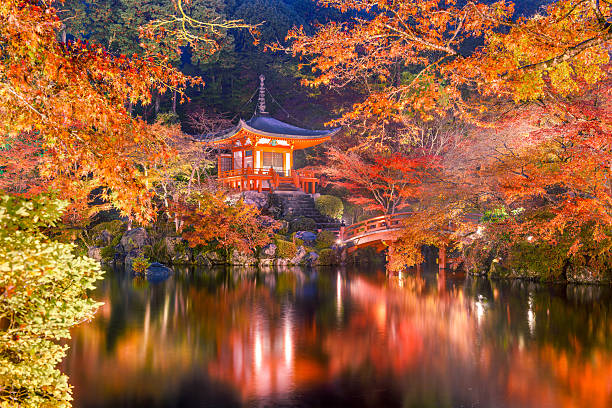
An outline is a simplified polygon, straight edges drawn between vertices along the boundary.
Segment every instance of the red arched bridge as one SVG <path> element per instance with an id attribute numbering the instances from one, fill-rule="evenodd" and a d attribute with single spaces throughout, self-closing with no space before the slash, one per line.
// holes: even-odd
<path id="1" fill-rule="evenodd" d="M 415 214 L 414 212 L 404 212 L 402 213 L 391 214 L 374 217 L 351 225 L 347 227 L 341 227 L 339 234 L 339 239 L 349 253 L 359 248 L 368 246 L 372 246 L 379 250 L 383 250 L 392 242 L 398 239 L 402 233 L 403 225 L 403 220 Z M 438 261 L 441 269 L 445 269 L 447 260 L 446 253 L 446 247 L 439 248 Z"/>
<path id="2" fill-rule="evenodd" d="M 341 227 L 339 237 L 343 244 L 355 248 L 375 245 L 378 243 L 382 244 L 396 240 L 400 236 L 404 219 L 414 214 L 413 212 L 399 213 L 379 216 L 353 224 L 347 227 Z"/>

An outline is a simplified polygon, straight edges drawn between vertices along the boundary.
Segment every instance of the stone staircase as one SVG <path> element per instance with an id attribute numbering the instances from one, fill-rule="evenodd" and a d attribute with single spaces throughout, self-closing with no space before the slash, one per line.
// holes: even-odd
<path id="1" fill-rule="evenodd" d="M 273 194 L 282 205 L 282 213 L 283 217 L 307 217 L 313 219 L 317 225 L 317 229 L 326 230 L 338 231 L 341 225 L 338 221 L 330 218 L 322 214 L 316 209 L 314 200 L 312 196 L 298 189 L 292 190 L 281 190 L 281 184 Z"/>

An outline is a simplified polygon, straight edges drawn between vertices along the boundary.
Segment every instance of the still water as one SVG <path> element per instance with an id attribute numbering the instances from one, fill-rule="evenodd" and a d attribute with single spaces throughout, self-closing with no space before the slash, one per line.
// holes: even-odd
<path id="1" fill-rule="evenodd" d="M 109 272 L 94 295 L 105 303 L 93 321 L 74 329 L 70 351 L 62 366 L 74 386 L 75 407 L 519 407 L 612 407 L 612 297 L 609 287 L 560 285 L 553 286 L 470 278 L 463 275 L 441 275 L 431 271 L 387 277 L 383 271 L 363 271 L 344 269 L 303 270 L 292 269 L 271 273 L 237 270 L 183 270 L 164 282 L 156 283 L 130 279 L 124 273 Z"/>

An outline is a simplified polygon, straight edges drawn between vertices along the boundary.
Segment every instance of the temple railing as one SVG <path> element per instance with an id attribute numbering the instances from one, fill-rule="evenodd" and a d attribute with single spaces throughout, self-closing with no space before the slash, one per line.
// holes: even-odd
<path id="1" fill-rule="evenodd" d="M 290 184 L 309 193 L 314 193 L 318 179 L 312 171 L 304 170 L 295 170 L 291 169 L 282 171 L 278 171 L 272 168 L 254 168 L 248 167 L 224 171 L 220 171 L 217 178 L 220 183 L 229 187 L 244 190 L 256 190 L 260 191 L 267 190 L 277 190 L 280 184 Z"/>

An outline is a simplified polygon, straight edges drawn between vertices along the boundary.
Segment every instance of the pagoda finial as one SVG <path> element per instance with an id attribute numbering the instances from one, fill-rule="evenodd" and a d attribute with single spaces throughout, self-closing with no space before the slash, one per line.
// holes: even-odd
<path id="1" fill-rule="evenodd" d="M 258 105 L 259 113 L 266 114 L 265 91 L 265 84 L 264 86 L 265 76 L 261 73 L 259 77 L 260 81 L 259 94 L 259 98 Z"/>

